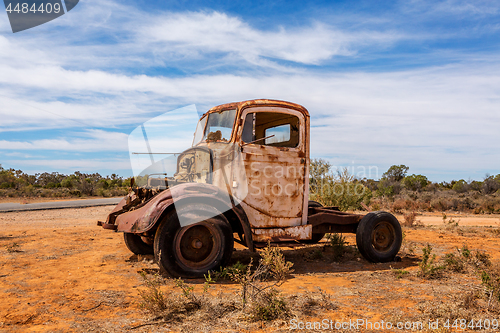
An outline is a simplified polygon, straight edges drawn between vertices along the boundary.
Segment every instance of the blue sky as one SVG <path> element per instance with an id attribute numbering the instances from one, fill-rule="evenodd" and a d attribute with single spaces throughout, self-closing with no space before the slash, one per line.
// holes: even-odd
<path id="1" fill-rule="evenodd" d="M 348 166 L 356 173 L 375 166 L 380 173 L 368 175 L 377 178 L 392 164 L 408 164 L 411 173 L 424 174 L 434 181 L 457 179 L 481 179 L 487 174 L 500 174 L 500 1 L 396 1 L 392 2 L 354 1 L 323 2 L 285 1 L 238 2 L 230 1 L 132 1 L 82 0 L 70 13 L 43 25 L 12 35 L 6 12 L 0 15 L 0 164 L 5 168 L 21 169 L 30 173 L 52 171 L 71 173 L 75 171 L 131 175 L 127 143 L 128 134 L 141 123 L 164 112 L 193 104 L 202 112 L 212 106 L 232 101 L 260 98 L 284 99 L 304 105 L 311 113 L 311 157 L 328 159 L 334 166 Z"/>

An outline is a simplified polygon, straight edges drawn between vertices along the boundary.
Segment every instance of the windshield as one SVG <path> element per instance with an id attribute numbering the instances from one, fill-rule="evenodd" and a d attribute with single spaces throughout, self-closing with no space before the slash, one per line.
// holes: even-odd
<path id="1" fill-rule="evenodd" d="M 193 146 L 201 141 L 214 142 L 230 142 L 231 136 L 236 114 L 236 109 L 232 110 L 226 110 L 221 112 L 213 113 L 208 114 L 208 116 L 202 118 L 199 122 L 194 137 Z"/>
<path id="2" fill-rule="evenodd" d="M 231 207 L 238 204 L 246 197 L 248 190 L 245 167 L 238 144 L 229 144 L 237 110 L 228 110 L 217 113 L 211 113 L 200 119 L 195 106 L 191 105 L 183 108 L 167 112 L 145 122 L 132 131 L 128 138 L 130 159 L 134 175 L 133 194 L 142 204 L 164 190 L 183 185 L 182 190 L 169 192 L 177 209 L 183 205 L 186 191 L 194 195 L 201 193 L 217 194 L 218 198 L 227 205 L 218 209 L 224 211 L 225 207 Z M 197 221 L 192 213 L 184 219 L 179 216 L 179 223 L 183 226 Z M 206 147 L 202 146 L 188 147 L 192 142 L 196 144 L 202 141 L 213 142 Z M 193 141 L 192 129 L 198 121 L 198 127 Z M 215 209 L 213 214 L 220 214 Z"/>

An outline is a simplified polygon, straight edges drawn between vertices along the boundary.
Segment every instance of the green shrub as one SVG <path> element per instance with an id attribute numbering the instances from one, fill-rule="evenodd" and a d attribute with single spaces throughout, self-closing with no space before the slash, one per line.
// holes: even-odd
<path id="1" fill-rule="evenodd" d="M 61 183 L 61 186 L 67 188 L 72 188 L 74 185 L 72 179 L 70 177 L 66 177 Z"/>
<path id="2" fill-rule="evenodd" d="M 23 195 L 30 197 L 35 195 L 36 193 L 36 188 L 32 185 L 28 185 L 23 187 L 22 187 L 20 191 Z"/>
<path id="3" fill-rule="evenodd" d="M 435 265 L 436 256 L 434 253 L 431 257 L 432 250 L 432 246 L 430 244 L 426 244 L 428 245 L 421 249 L 423 253 L 422 260 L 419 264 L 420 271 L 419 272 L 419 276 L 428 279 L 436 278 L 440 276 L 441 272 L 445 267 L 443 266 Z"/>
<path id="4" fill-rule="evenodd" d="M 476 251 L 474 256 L 473 257 L 473 263 L 476 267 L 480 267 L 482 266 L 487 267 L 491 266 L 490 256 L 487 253 L 479 251 Z"/>
<path id="5" fill-rule="evenodd" d="M 403 185 L 408 189 L 414 191 L 418 191 L 425 188 L 428 184 L 429 182 L 426 176 L 412 174 L 414 175 L 406 176 L 403 180 Z"/>
<path id="6" fill-rule="evenodd" d="M 102 188 L 103 189 L 108 189 L 110 186 L 110 182 L 109 182 L 105 179 L 100 179 L 98 182 L 98 187 Z"/>
<path id="7" fill-rule="evenodd" d="M 465 257 L 463 258 L 467 259 L 471 258 L 471 252 L 468 248 L 468 246 L 464 244 L 459 252 L 461 253 L 462 257 Z"/>
<path id="8" fill-rule="evenodd" d="M 323 251 L 319 249 L 313 249 L 308 255 L 308 259 L 313 260 L 318 260 L 324 258 Z"/>
<path id="9" fill-rule="evenodd" d="M 453 253 L 446 253 L 444 260 L 444 265 L 448 270 L 460 273 L 464 273 L 468 270 L 473 270 L 484 269 L 492 265 L 488 255 L 484 252 L 480 251 L 475 251 L 473 252 L 469 250 L 468 246 L 464 244 L 459 250 L 457 247 L 457 254 Z"/>
<path id="10" fill-rule="evenodd" d="M 463 260 L 459 257 L 452 253 L 447 253 L 445 256 L 445 265 L 447 269 L 455 272 L 462 273 L 464 270 L 465 266 Z"/>
<path id="11" fill-rule="evenodd" d="M 61 184 L 60 183 L 50 182 L 48 183 L 44 186 L 43 187 L 47 189 L 49 189 L 61 187 Z"/>
<path id="12" fill-rule="evenodd" d="M 128 193 L 126 186 L 130 186 L 130 179 L 124 180 L 115 174 L 103 178 L 99 173 L 85 174 L 77 171 L 73 174 L 68 176 L 55 172 L 50 173 L 46 172 L 41 174 L 29 175 L 20 170 L 8 169 L 10 170 L 0 169 L 0 190 L 4 189 L 8 191 L 0 191 L 1 196 L 16 197 L 26 196 L 31 197 L 35 196 L 48 197 L 79 196 L 83 194 L 87 195 L 118 196 L 122 196 Z M 37 189 L 45 189 L 41 191 Z M 71 189 L 71 191 L 66 190 Z"/>
<path id="13" fill-rule="evenodd" d="M 250 313 L 251 319 L 255 321 L 268 321 L 278 319 L 285 319 L 291 317 L 291 312 L 287 303 L 284 298 L 280 294 L 280 292 L 273 288 L 265 291 L 251 304 Z"/>
<path id="14" fill-rule="evenodd" d="M 395 275 L 397 279 L 400 279 L 404 277 L 404 276 L 409 274 L 410 272 L 406 270 L 402 269 L 392 269 L 393 274 Z"/>
<path id="15" fill-rule="evenodd" d="M 486 289 L 487 296 L 490 300 L 490 302 L 493 297 L 497 300 L 495 301 L 500 301 L 500 276 L 498 270 L 485 270 L 481 271 L 481 278 L 482 284 Z"/>
<path id="16" fill-rule="evenodd" d="M 351 209 L 362 209 L 362 203 L 369 204 L 372 196 L 371 190 L 355 177 L 349 173 L 348 169 L 338 170 L 336 174 L 332 174 L 330 170 L 331 165 L 328 162 L 321 160 L 311 160 L 310 175 L 310 199 L 321 202 L 324 206 L 337 206 L 343 211 Z"/>
<path id="17" fill-rule="evenodd" d="M 284 281 L 289 274 L 294 271 L 292 269 L 293 263 L 285 260 L 283 253 L 279 247 L 273 247 L 269 245 L 265 248 L 264 248 L 260 254 L 262 258 L 260 262 L 264 268 L 267 273 L 262 275 L 264 277 L 270 277 L 278 281 Z"/>
<path id="18" fill-rule="evenodd" d="M 405 177 L 409 169 L 410 168 L 405 165 L 392 165 L 382 176 L 382 178 L 389 179 L 387 180 L 398 182 L 402 181 Z"/>
<path id="19" fill-rule="evenodd" d="M 0 188 L 4 189 L 13 188 L 15 187 L 14 183 L 5 182 L 0 184 Z"/>
<path id="20" fill-rule="evenodd" d="M 240 275 L 245 274 L 247 270 L 247 265 L 245 265 L 237 261 L 236 263 L 230 266 L 223 267 L 222 266 L 218 272 L 209 272 L 209 276 L 215 281 L 229 279 L 231 279 L 231 276 Z"/>
<path id="21" fill-rule="evenodd" d="M 151 278 L 147 278 L 146 274 L 142 271 L 141 275 L 147 288 L 143 290 L 139 289 L 139 294 L 141 298 L 140 307 L 153 314 L 158 315 L 164 312 L 168 308 L 170 303 L 168 299 L 164 294 L 160 287 L 163 283 L 162 279 L 158 276 Z"/>
<path id="22" fill-rule="evenodd" d="M 452 187 L 453 190 L 458 193 L 463 193 L 468 191 L 469 190 L 469 186 L 465 180 L 461 179 L 461 180 L 455 182 L 453 186 Z"/>
<path id="23" fill-rule="evenodd" d="M 399 194 L 401 190 L 401 184 L 398 182 L 391 181 L 387 179 L 381 179 L 378 184 L 376 195 L 380 197 L 384 197 L 393 198 L 394 196 Z"/>
<path id="24" fill-rule="evenodd" d="M 345 237 L 339 234 L 335 233 L 331 234 L 329 234 L 326 236 L 329 241 L 333 251 L 334 260 L 338 260 L 343 257 L 346 251 L 347 247 L 346 240 L 345 242 Z"/>
<path id="25" fill-rule="evenodd" d="M 245 271 L 238 269 L 228 273 L 232 281 L 239 283 L 241 287 L 241 296 L 244 306 L 249 300 L 253 302 L 258 301 L 260 297 L 267 295 L 264 291 L 274 288 L 283 284 L 290 273 L 294 271 L 292 269 L 293 263 L 286 261 L 281 250 L 277 247 L 272 247 L 269 245 L 260 253 L 261 257 L 257 266 L 253 271 L 252 258 Z"/>

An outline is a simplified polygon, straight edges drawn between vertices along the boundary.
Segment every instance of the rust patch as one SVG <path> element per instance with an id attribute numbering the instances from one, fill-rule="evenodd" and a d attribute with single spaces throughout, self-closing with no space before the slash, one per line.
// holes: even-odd
<path id="1" fill-rule="evenodd" d="M 245 108 L 253 106 L 258 106 L 281 107 L 289 108 L 295 110 L 296 110 L 302 113 L 309 118 L 309 113 L 306 108 L 298 104 L 290 102 L 280 100 L 266 99 L 255 99 L 253 100 L 249 100 L 245 101 L 228 103 L 213 107 L 206 113 L 219 112 L 228 109 L 237 108 L 242 111 Z"/>
<path id="2" fill-rule="evenodd" d="M 299 226 L 284 228 L 261 228 L 252 230 L 254 242 L 276 242 L 285 241 L 306 240 L 311 239 L 312 235 L 312 225 L 302 225 L 304 226 Z"/>

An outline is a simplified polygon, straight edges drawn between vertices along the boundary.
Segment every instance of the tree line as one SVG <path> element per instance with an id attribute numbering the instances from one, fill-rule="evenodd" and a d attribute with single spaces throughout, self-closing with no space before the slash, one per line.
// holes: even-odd
<path id="1" fill-rule="evenodd" d="M 400 212 L 405 210 L 442 211 L 452 210 L 479 213 L 500 213 L 500 174 L 495 176 L 486 175 L 482 181 L 460 179 L 449 182 L 431 182 L 425 175 L 417 174 L 408 174 L 409 167 L 405 165 L 393 165 L 385 172 L 379 180 L 358 178 L 348 172 L 347 168 L 339 170 L 332 170 L 332 164 L 322 159 L 313 159 L 310 166 L 310 199 L 318 201 L 327 206 L 339 206 L 342 210 L 355 209 L 365 209 L 368 205 L 372 210 L 386 209 L 395 212 Z"/>
<path id="2" fill-rule="evenodd" d="M 0 164 L 0 190 L 4 190 L 5 194 L 14 194 L 30 196 L 36 194 L 49 193 L 42 190 L 59 190 L 59 194 L 67 194 L 71 196 L 77 196 L 81 195 L 90 196 L 110 194 L 114 192 L 121 192 L 131 184 L 131 178 L 124 178 L 115 174 L 103 176 L 98 173 L 84 173 L 77 171 L 72 174 L 67 175 L 56 172 L 48 173 L 49 172 L 31 174 L 27 174 L 21 170 L 9 169 L 4 169 Z"/>

